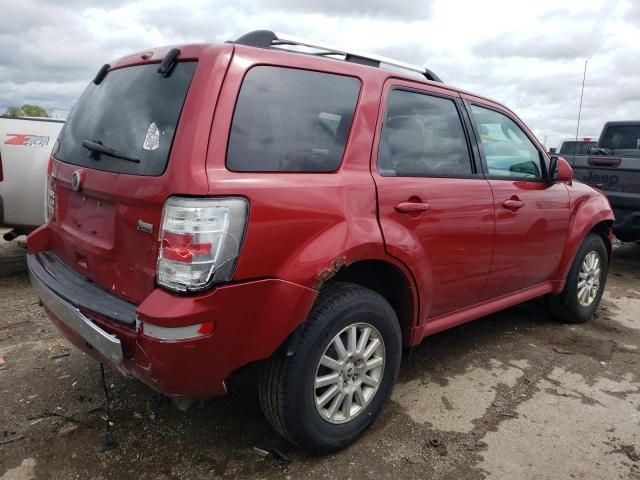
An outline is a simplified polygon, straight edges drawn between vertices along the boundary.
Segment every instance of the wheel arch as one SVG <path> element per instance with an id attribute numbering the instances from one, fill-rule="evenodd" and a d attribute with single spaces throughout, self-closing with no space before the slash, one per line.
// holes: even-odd
<path id="1" fill-rule="evenodd" d="M 381 295 L 390 303 L 398 318 L 402 335 L 403 346 L 408 347 L 412 345 L 413 328 L 417 325 L 419 316 L 419 299 L 415 282 L 409 270 L 403 265 L 386 258 L 376 258 L 368 257 L 352 260 L 352 254 L 344 257 L 337 257 L 338 261 L 331 262 L 329 267 L 320 271 L 317 288 L 320 291 L 328 285 L 337 281 L 354 283 L 370 289 Z M 307 322 L 302 321 L 277 349 L 280 353 L 289 356 L 295 353 Z"/>
<path id="2" fill-rule="evenodd" d="M 611 239 L 613 224 L 613 220 L 605 220 L 600 222 L 593 226 L 587 234 L 594 233 L 600 236 L 604 241 L 607 252 L 609 263 L 610 263 L 612 255 L 612 237 Z"/>
<path id="3" fill-rule="evenodd" d="M 409 347 L 411 340 L 411 334 L 417 320 L 419 307 L 416 291 L 413 285 L 413 280 L 408 273 L 396 265 L 388 261 L 377 259 L 367 259 L 355 262 L 346 266 L 338 271 L 329 282 L 334 282 L 338 281 L 354 283 L 370 289 L 379 294 L 387 300 L 396 313 L 401 328 L 403 345 Z"/>
<path id="4" fill-rule="evenodd" d="M 611 230 L 614 218 L 611 210 L 603 210 L 598 212 L 588 211 L 592 209 L 584 209 L 582 213 L 578 212 L 571 223 L 569 233 L 560 265 L 558 277 L 560 281 L 554 290 L 554 293 L 558 293 L 564 288 L 564 284 L 576 254 L 585 238 L 591 233 L 599 235 L 604 241 L 610 261 L 612 252 L 612 235 Z M 589 215 L 588 219 L 585 217 Z"/>

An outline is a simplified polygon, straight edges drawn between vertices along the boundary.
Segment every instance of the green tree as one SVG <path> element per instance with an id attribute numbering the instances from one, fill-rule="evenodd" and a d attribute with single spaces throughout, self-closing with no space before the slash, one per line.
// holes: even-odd
<path id="1" fill-rule="evenodd" d="M 25 104 L 20 107 L 14 106 L 10 107 L 6 110 L 5 115 L 21 117 L 23 116 L 34 117 L 49 117 L 47 111 L 42 107 L 38 105 Z"/>

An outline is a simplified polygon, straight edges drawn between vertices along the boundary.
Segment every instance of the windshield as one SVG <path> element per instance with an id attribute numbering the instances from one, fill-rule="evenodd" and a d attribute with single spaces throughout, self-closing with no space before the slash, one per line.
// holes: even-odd
<path id="1" fill-rule="evenodd" d="M 613 150 L 620 149 L 640 149 L 640 124 L 638 125 L 614 125 L 607 127 L 600 141 L 598 146 L 602 148 L 608 148 Z"/>
<path id="2" fill-rule="evenodd" d="M 83 93 L 60 134 L 59 148 L 53 155 L 61 161 L 94 169 L 140 175 L 161 175 L 166 167 L 174 135 L 189 85 L 196 67 L 196 62 L 179 62 L 169 77 L 164 77 L 157 72 L 158 64 L 149 64 L 118 69 L 109 72 L 99 86 L 92 82 Z"/>

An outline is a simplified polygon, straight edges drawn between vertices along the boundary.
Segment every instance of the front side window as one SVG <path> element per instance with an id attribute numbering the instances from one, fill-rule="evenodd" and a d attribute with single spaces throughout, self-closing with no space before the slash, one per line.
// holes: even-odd
<path id="1" fill-rule="evenodd" d="M 487 164 L 489 176 L 528 179 L 541 179 L 542 175 L 539 151 L 518 125 L 505 115 L 489 109 L 473 105 L 471 109 L 480 134 L 481 145 Z"/>
<path id="2" fill-rule="evenodd" d="M 227 153 L 227 165 L 230 170 L 244 172 L 331 172 L 336 170 L 340 165 L 351 126 L 361 83 L 356 78 L 296 69 L 267 66 L 256 66 L 248 72 L 241 87 L 233 118 Z"/>
<path id="3" fill-rule="evenodd" d="M 453 100 L 404 90 L 392 90 L 389 96 L 380 142 L 378 157 L 378 170 L 382 176 L 462 176 L 472 174 L 471 163 L 466 139 L 458 111 Z"/>

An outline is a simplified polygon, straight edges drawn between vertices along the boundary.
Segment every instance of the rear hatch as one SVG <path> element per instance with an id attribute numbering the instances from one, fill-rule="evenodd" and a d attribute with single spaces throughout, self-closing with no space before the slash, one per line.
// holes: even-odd
<path id="1" fill-rule="evenodd" d="M 167 74 L 159 73 L 159 63 L 167 53 L 168 48 L 133 56 L 122 60 L 101 79 L 97 76 L 81 96 L 60 135 L 58 144 L 54 149 L 51 175 L 49 180 L 51 212 L 50 226 L 53 231 L 53 250 L 70 266 L 103 288 L 131 302 L 139 303 L 154 289 L 158 244 L 158 231 L 164 202 L 172 194 L 205 195 L 208 191 L 205 170 L 205 157 L 214 104 L 201 106 L 201 96 L 215 99 L 221 80 L 209 81 L 216 68 L 224 73 L 230 54 L 230 46 L 189 46 L 183 48 Z"/>

